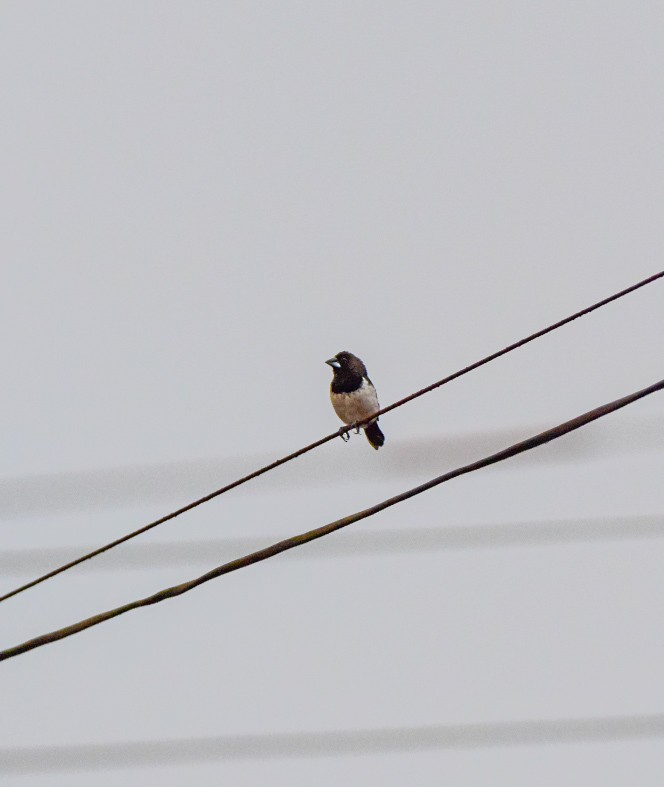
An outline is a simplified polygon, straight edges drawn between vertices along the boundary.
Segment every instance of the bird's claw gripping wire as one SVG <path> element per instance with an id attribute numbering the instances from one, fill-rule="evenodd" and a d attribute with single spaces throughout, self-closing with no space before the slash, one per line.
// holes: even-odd
<path id="1" fill-rule="evenodd" d="M 356 422 L 352 423 L 340 428 L 339 433 L 343 441 L 347 443 L 350 439 L 350 432 L 354 429 L 356 434 L 360 433 L 361 426 Z"/>

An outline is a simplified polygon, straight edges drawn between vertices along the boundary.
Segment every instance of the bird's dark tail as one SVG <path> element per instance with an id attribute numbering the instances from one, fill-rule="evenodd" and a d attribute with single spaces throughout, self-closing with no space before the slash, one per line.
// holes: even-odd
<path id="1" fill-rule="evenodd" d="M 377 423 L 372 421 L 365 429 L 365 433 L 368 440 L 374 449 L 377 449 L 384 445 L 385 438 Z"/>

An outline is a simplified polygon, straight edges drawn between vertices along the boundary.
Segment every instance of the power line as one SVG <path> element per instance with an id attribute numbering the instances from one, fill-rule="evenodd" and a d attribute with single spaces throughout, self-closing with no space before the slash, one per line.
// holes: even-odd
<path id="1" fill-rule="evenodd" d="M 314 449 L 337 437 L 344 432 L 349 432 L 350 428 L 342 428 L 292 453 L 242 477 L 188 504 L 78 558 L 56 568 L 1 596 L 0 603 L 86 561 L 146 532 L 209 501 Z M 367 423 L 375 418 L 407 403 L 472 371 L 561 327 L 641 288 L 663 277 L 663 270 L 645 279 L 524 338 L 438 381 L 403 398 L 361 421 L 359 425 Z"/>
<path id="2" fill-rule="evenodd" d="M 281 553 L 323 537 L 404 501 L 452 479 L 505 460 L 561 437 L 594 421 L 664 388 L 664 379 L 652 385 L 614 401 L 601 406 L 480 460 L 445 473 L 431 480 L 372 506 L 323 526 L 284 540 L 260 550 L 222 565 L 193 580 L 161 590 L 154 594 L 82 620 L 76 623 L 40 636 L 0 652 L 0 661 L 19 655 L 33 649 L 68 637 L 140 607 L 152 605 L 183 594 L 211 580 L 262 561 Z"/>
<path id="3" fill-rule="evenodd" d="M 651 739 L 664 737 L 664 714 L 535 720 L 449 725 L 433 725 L 391 728 L 338 730 L 314 732 L 255 734 L 111 743 L 1 748 L 0 753 L 0 775 L 101 770 L 144 767 L 229 760 L 263 760 L 287 757 L 292 758 L 368 755 L 513 746 L 592 743 Z"/>
<path id="4" fill-rule="evenodd" d="M 420 526 L 374 530 L 361 529 L 345 533 L 343 538 L 325 540 L 316 550 L 294 550 L 287 555 L 299 559 L 335 559 L 347 557 L 379 557 L 384 555 L 429 553 L 436 551 L 522 547 L 546 547 L 564 544 L 582 544 L 611 541 L 664 538 L 664 514 L 578 519 L 514 522 L 426 527 Z M 208 539 L 129 545 L 114 562 L 97 561 L 88 565 L 88 569 L 99 571 L 138 570 L 169 567 L 190 567 L 195 564 L 208 565 L 215 557 L 230 554 L 242 554 L 259 550 L 268 540 L 264 537 Z M 0 575 L 23 575 L 41 564 L 49 565 L 81 551 L 72 547 L 22 548 L 0 550 Z"/>

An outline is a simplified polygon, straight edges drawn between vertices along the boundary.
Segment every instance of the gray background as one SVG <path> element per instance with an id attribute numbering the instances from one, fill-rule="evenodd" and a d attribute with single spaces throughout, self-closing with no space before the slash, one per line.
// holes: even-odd
<path id="1" fill-rule="evenodd" d="M 364 358 L 384 405 L 662 268 L 663 10 L 658 2 L 405 3 L 19 2 L 0 7 L 1 327 L 3 342 L 0 590 L 5 591 L 88 546 L 96 546 L 336 428 L 324 359 L 344 348 Z M 664 713 L 662 398 L 660 394 L 524 458 L 452 482 L 315 545 L 208 584 L 185 597 L 137 612 L 0 666 L 0 777 L 23 784 L 258 784 L 661 785 L 664 741 L 623 724 L 618 739 L 500 746 L 490 725 L 474 748 L 423 744 L 423 726 L 522 724 L 521 743 L 545 720 L 625 718 Z M 363 438 L 335 442 L 80 569 L 0 605 L 2 648 L 198 574 L 247 548 L 322 524 L 661 378 L 662 290 L 660 282 L 383 418 L 387 447 L 374 453 Z M 137 766 L 128 749 L 80 751 L 79 745 L 196 740 L 188 762 L 168 742 Z M 371 752 L 372 733 L 398 727 L 402 750 Z M 311 754 L 302 735 L 318 736 L 336 757 Z M 48 772 L 65 758 L 97 772 Z M 280 757 L 266 760 L 267 734 L 294 734 L 271 745 Z M 41 746 L 66 747 L 50 761 Z"/>

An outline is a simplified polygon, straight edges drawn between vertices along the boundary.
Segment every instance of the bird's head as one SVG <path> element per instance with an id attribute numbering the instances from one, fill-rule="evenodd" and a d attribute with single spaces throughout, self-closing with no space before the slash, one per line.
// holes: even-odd
<path id="1" fill-rule="evenodd" d="M 335 375 L 342 374 L 344 375 L 349 374 L 353 375 L 366 376 L 367 372 L 365 365 L 358 357 L 347 351 L 343 351 L 338 353 L 333 357 L 324 362 L 332 367 Z"/>

